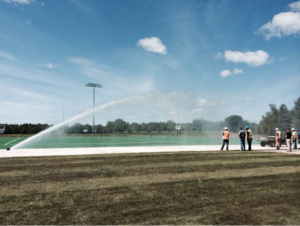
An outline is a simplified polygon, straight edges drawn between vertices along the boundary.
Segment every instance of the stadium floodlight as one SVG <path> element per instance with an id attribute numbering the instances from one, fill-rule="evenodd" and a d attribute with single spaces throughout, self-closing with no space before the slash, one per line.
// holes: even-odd
<path id="1" fill-rule="evenodd" d="M 95 88 L 103 88 L 102 84 L 88 83 L 86 83 L 86 87 L 93 87 L 93 109 L 95 106 Z M 95 132 L 94 123 L 95 125 L 94 115 L 94 111 L 93 114 L 93 128 L 92 132 L 93 136 Z"/>

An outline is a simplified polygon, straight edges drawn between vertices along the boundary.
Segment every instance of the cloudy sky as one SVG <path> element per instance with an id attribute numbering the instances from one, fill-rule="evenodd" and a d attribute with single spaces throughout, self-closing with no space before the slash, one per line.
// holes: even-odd
<path id="1" fill-rule="evenodd" d="M 0 0 L 0 102 L 1 106 L 0 123 L 58 123 L 63 119 L 63 110 L 66 118 L 82 113 L 92 107 L 92 88 L 85 87 L 85 83 L 101 83 L 104 87 L 96 90 L 96 106 L 112 101 L 118 101 L 96 114 L 96 123 L 104 124 L 109 120 L 120 118 L 130 122 L 165 121 L 171 119 L 177 122 L 188 122 L 196 118 L 204 118 L 210 120 L 221 120 L 230 115 L 237 114 L 250 121 L 259 122 L 263 114 L 269 109 L 268 105 L 285 103 L 288 107 L 292 107 L 294 100 L 300 96 L 300 1 L 265 0 L 261 1 L 245 0 L 241 1 L 235 0 L 105 0 Z M 92 121 L 88 117 L 83 120 Z"/>

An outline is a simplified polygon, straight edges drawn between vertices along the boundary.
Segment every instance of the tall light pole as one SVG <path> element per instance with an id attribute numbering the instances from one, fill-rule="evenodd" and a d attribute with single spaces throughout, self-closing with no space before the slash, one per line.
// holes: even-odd
<path id="1" fill-rule="evenodd" d="M 104 87 L 100 84 L 90 83 L 86 83 L 86 87 L 93 87 L 93 109 L 95 106 L 95 88 L 102 88 Z M 93 129 L 92 134 L 94 135 L 95 130 L 94 127 L 95 122 L 94 117 L 94 111 L 93 114 Z"/>

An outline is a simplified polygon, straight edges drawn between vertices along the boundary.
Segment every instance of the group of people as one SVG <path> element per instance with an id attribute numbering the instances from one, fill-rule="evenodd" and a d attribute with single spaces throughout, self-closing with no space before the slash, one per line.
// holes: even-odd
<path id="1" fill-rule="evenodd" d="M 248 151 L 252 151 L 252 147 L 251 146 L 252 144 L 253 134 L 249 127 L 250 126 L 245 126 L 246 132 L 244 132 L 242 127 L 240 127 L 239 135 L 241 148 L 241 151 L 245 151 L 246 150 L 245 139 L 247 138 L 248 147 Z M 228 151 L 229 147 L 229 138 L 230 134 L 227 127 L 224 128 L 222 139 L 223 137 L 223 144 L 221 148 L 222 152 L 224 147 L 226 144 L 226 151 Z"/>
<path id="2" fill-rule="evenodd" d="M 292 146 L 293 144 L 293 149 L 297 149 L 297 138 L 300 145 L 300 128 L 298 132 L 298 134 L 293 127 L 291 130 L 287 128 L 285 137 L 287 146 L 288 146 L 288 152 L 292 152 Z M 252 145 L 253 134 L 249 127 L 250 126 L 245 126 L 246 132 L 244 132 L 242 127 L 240 127 L 239 135 L 241 148 L 241 152 L 246 150 L 245 139 L 247 138 L 248 147 L 248 151 L 252 151 L 251 145 Z M 222 140 L 223 138 L 223 143 L 221 148 L 222 152 L 226 144 L 226 151 L 228 151 L 229 147 L 229 142 L 230 132 L 229 132 L 227 127 L 225 127 L 223 133 Z M 281 134 L 280 130 L 277 128 L 275 129 L 276 133 L 276 149 L 280 149 L 281 143 Z"/>
<path id="3" fill-rule="evenodd" d="M 298 132 L 298 134 L 293 127 L 291 130 L 288 128 L 287 128 L 285 137 L 286 139 L 286 143 L 288 147 L 287 153 L 288 152 L 292 152 L 292 146 L 293 144 L 293 149 L 297 150 L 297 137 L 300 145 L 300 128 Z M 276 149 L 280 149 L 281 143 L 281 133 L 279 129 L 277 128 L 275 129 L 276 133 Z"/>

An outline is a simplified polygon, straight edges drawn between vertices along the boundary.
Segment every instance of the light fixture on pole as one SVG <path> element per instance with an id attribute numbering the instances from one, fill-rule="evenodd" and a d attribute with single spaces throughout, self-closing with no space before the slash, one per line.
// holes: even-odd
<path id="1" fill-rule="evenodd" d="M 88 83 L 86 83 L 86 87 L 93 87 L 93 109 L 95 106 L 95 88 L 103 88 L 102 84 Z M 94 117 L 94 111 L 93 114 L 93 127 L 92 131 L 93 129 L 92 134 L 94 135 L 95 130 L 94 126 L 95 122 Z"/>

